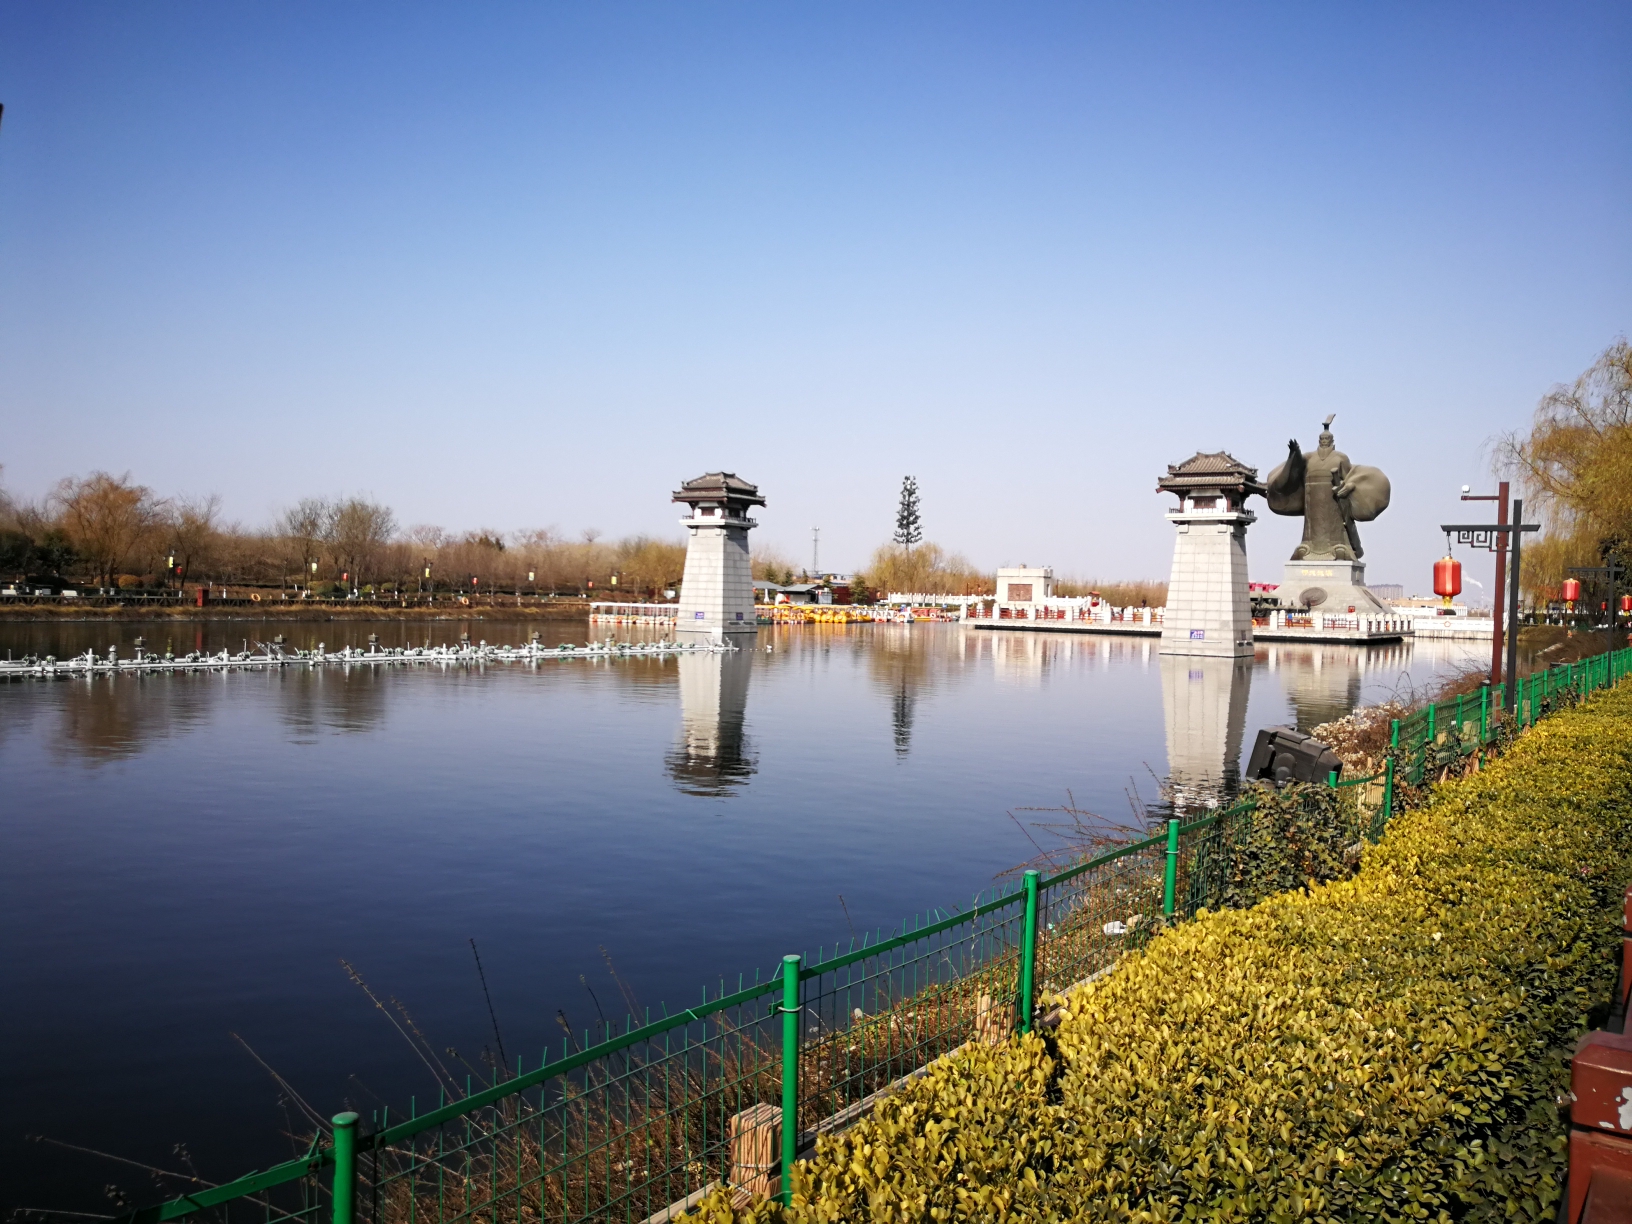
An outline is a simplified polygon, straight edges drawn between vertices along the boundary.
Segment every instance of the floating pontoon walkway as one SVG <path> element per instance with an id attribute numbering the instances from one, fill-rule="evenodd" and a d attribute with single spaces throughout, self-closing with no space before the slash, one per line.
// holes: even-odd
<path id="1" fill-rule="evenodd" d="M 0 679 L 63 678 L 78 676 L 241 670 L 263 671 L 293 668 L 380 666 L 485 666 L 491 664 L 534 664 L 548 660 L 585 659 L 665 658 L 672 655 L 729 653 L 737 648 L 729 644 L 607 641 L 577 646 L 568 643 L 546 648 L 535 640 L 523 646 L 492 646 L 485 643 L 427 647 L 382 647 L 371 641 L 367 649 L 350 647 L 328 652 L 323 644 L 310 651 L 286 648 L 282 643 L 255 644 L 254 648 L 233 654 L 225 649 L 217 653 L 191 652 L 182 656 L 150 654 L 138 645 L 134 657 L 120 658 L 111 646 L 104 656 L 91 651 L 66 659 L 28 656 L 21 660 L 0 662 Z"/>

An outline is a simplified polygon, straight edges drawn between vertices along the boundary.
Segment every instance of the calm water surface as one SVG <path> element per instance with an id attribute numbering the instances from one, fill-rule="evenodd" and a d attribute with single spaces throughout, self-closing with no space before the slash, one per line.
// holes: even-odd
<path id="1" fill-rule="evenodd" d="M 757 648 L 735 656 L 506 666 L 106 678 L 0 684 L 0 919 L 4 930 L 0 1019 L 0 1203 L 113 1211 L 100 1187 L 117 1182 L 140 1204 L 158 1196 L 141 1172 L 30 1141 L 31 1134 L 174 1168 L 178 1143 L 210 1180 L 224 1180 L 291 1155 L 280 1090 L 250 1049 L 325 1115 L 435 1091 L 412 1052 L 341 965 L 347 961 L 381 998 L 399 998 L 437 1047 L 453 1046 L 474 1067 L 496 1043 L 469 943 L 479 946 L 506 1054 L 535 1063 L 545 1043 L 627 1009 L 615 972 L 641 1007 L 693 1003 L 705 981 L 771 969 L 779 958 L 969 896 L 1050 843 L 1038 811 L 1067 802 L 1131 823 L 1130 789 L 1154 801 L 1156 775 L 1214 782 L 1264 724 L 1313 724 L 1474 663 L 1483 650 L 1452 645 L 1372 649 L 1262 645 L 1250 665 L 1162 658 L 1153 641 L 880 625 L 761 629 Z M 0 650 L 65 656 L 144 635 L 150 649 L 218 649 L 281 631 L 294 645 L 426 642 L 525 640 L 526 624 L 0 625 Z M 545 640 L 584 640 L 584 625 L 549 625 Z"/>

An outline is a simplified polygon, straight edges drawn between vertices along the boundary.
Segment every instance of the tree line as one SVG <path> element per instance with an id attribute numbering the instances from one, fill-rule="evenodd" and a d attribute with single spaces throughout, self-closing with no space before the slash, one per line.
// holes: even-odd
<path id="1" fill-rule="evenodd" d="M 677 586 L 684 571 L 685 541 L 640 534 L 609 541 L 593 528 L 570 537 L 551 527 L 505 533 L 490 528 L 454 533 L 428 524 L 402 528 L 392 508 L 365 494 L 299 500 L 262 528 L 224 521 L 220 495 L 166 497 L 124 475 L 99 471 L 62 480 L 37 502 L 10 496 L 0 487 L 0 575 L 8 580 L 112 590 L 176 589 L 204 585 L 312 590 L 316 594 L 450 591 L 623 594 L 652 599 Z M 922 540 L 915 481 L 908 480 L 909 504 L 892 540 L 877 549 L 866 566 L 851 576 L 852 593 L 861 598 L 888 591 L 990 595 L 995 577 L 935 543 Z M 1117 603 L 1163 602 L 1165 583 L 1101 584 L 1064 579 L 1060 593 L 1099 591 Z M 752 549 L 754 577 L 784 584 L 812 577 L 771 546 Z"/>
<path id="2" fill-rule="evenodd" d="M 592 529 L 570 539 L 551 527 L 507 534 L 489 528 L 458 533 L 423 524 L 402 529 L 392 509 L 366 495 L 301 499 L 263 529 L 223 521 L 220 496 L 163 497 L 125 475 L 95 472 L 86 477 L 63 479 L 45 498 L 31 502 L 0 493 L 0 572 L 9 578 L 116 589 L 176 588 L 203 584 L 311 589 L 314 593 L 454 590 L 578 593 L 624 591 L 649 596 L 678 583 L 683 571 L 685 542 L 639 535 L 608 541 Z"/>

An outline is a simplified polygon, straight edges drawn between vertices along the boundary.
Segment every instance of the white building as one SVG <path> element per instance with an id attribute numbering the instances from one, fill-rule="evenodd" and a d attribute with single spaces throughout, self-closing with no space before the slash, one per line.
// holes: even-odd
<path id="1" fill-rule="evenodd" d="M 1014 603 L 1036 602 L 1053 598 L 1054 592 L 1054 573 L 1051 567 L 1027 567 L 1022 565 L 1017 567 L 1002 567 L 997 570 L 996 585 L 996 598 L 999 602 Z"/>

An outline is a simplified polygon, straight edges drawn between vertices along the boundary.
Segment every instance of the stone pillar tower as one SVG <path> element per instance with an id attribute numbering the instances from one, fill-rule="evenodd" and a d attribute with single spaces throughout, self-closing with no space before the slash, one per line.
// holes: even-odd
<path id="1" fill-rule="evenodd" d="M 728 634 L 757 633 L 748 539 L 748 531 L 758 524 L 746 515 L 751 507 L 765 504 L 756 487 L 729 472 L 713 472 L 685 482 L 672 499 L 690 505 L 692 516 L 681 520 L 690 532 L 675 631 L 683 638 L 705 637 L 714 642 L 724 642 Z"/>
<path id="2" fill-rule="evenodd" d="M 1265 493 L 1255 471 L 1224 452 L 1198 454 L 1180 464 L 1170 466 L 1157 489 L 1177 495 L 1179 507 L 1165 516 L 1178 529 L 1160 649 L 1163 654 L 1250 658 L 1254 650 L 1245 543 L 1246 528 L 1257 518 L 1244 504 L 1248 496 Z"/>

